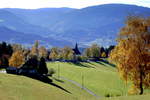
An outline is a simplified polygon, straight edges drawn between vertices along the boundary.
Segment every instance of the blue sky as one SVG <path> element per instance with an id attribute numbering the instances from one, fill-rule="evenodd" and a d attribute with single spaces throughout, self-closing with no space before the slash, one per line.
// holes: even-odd
<path id="1" fill-rule="evenodd" d="M 34 9 L 38 8 L 51 7 L 64 7 L 79 8 L 83 8 L 89 6 L 102 4 L 115 3 L 131 4 L 133 4 L 141 6 L 150 7 L 150 0 L 0 0 L 0 8 L 21 8 Z"/>

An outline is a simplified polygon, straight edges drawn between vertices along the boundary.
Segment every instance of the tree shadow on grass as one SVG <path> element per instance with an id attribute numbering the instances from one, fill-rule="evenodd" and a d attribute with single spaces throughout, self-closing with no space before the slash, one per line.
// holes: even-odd
<path id="1" fill-rule="evenodd" d="M 39 74 L 38 76 L 36 75 L 37 76 L 33 75 L 35 76 L 28 75 L 24 75 L 27 77 L 31 77 L 29 78 L 35 79 L 42 82 L 49 84 L 58 88 L 66 92 L 71 94 L 71 92 L 60 86 L 52 82 L 52 78 L 51 80 L 49 77 L 42 75 L 41 74 L 39 78 Z M 59 81 L 60 81 L 60 80 L 59 79 Z M 62 82 L 63 82 L 63 81 L 62 80 Z"/>
<path id="2" fill-rule="evenodd" d="M 60 79 L 53 77 L 53 79 L 61 83 L 64 83 L 64 81 Z"/>
<path id="3" fill-rule="evenodd" d="M 52 83 L 48 83 L 66 92 L 72 94 L 71 92 L 58 85 L 54 83 L 50 82 Z"/>
<path id="4" fill-rule="evenodd" d="M 102 64 L 100 65 L 107 66 L 99 61 L 97 61 L 94 63 Z M 96 66 L 96 65 L 91 62 L 89 62 L 90 64 Z"/>
<path id="5" fill-rule="evenodd" d="M 95 62 L 101 64 L 103 63 L 100 63 L 103 62 L 104 63 L 109 65 L 113 67 L 116 67 L 114 64 L 110 63 L 106 60 L 100 59 L 100 60 L 102 62 L 99 62 Z M 103 64 L 104 66 L 107 66 L 105 65 Z"/>
<path id="6" fill-rule="evenodd" d="M 71 63 L 73 62 L 69 63 L 70 64 L 82 67 L 91 68 L 95 68 L 89 65 L 83 64 L 81 62 Z"/>

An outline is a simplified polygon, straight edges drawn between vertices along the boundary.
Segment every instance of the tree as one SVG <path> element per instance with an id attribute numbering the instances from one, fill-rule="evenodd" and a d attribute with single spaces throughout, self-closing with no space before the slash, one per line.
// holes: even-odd
<path id="1" fill-rule="evenodd" d="M 39 49 L 39 56 L 45 58 L 46 59 L 48 55 L 48 53 L 45 47 L 43 46 L 42 45 Z"/>
<path id="2" fill-rule="evenodd" d="M 23 48 L 22 45 L 18 44 L 12 44 L 13 52 L 19 51 L 24 49 Z"/>
<path id="3" fill-rule="evenodd" d="M 13 51 L 13 49 L 11 45 L 9 43 L 7 46 L 7 51 L 6 52 L 10 57 L 12 55 Z"/>
<path id="4" fill-rule="evenodd" d="M 99 58 L 101 54 L 100 49 L 100 48 L 97 44 L 93 44 L 91 47 L 91 54 L 93 55 L 90 55 L 94 58 Z"/>
<path id="5" fill-rule="evenodd" d="M 90 48 L 86 48 L 84 52 L 85 57 L 91 58 L 89 57 L 91 57 L 91 49 Z"/>
<path id="6" fill-rule="evenodd" d="M 48 70 L 45 59 L 43 57 L 40 59 L 38 71 L 40 74 L 47 74 L 48 72 Z"/>
<path id="7" fill-rule="evenodd" d="M 60 54 L 59 49 L 60 48 L 54 47 L 53 47 L 50 52 L 49 58 L 53 60 L 55 60 L 59 58 L 59 52 Z"/>
<path id="8" fill-rule="evenodd" d="M 138 94 L 143 94 L 143 86 L 146 88 L 150 87 L 150 47 L 150 29 L 149 31 L 150 23 L 150 19 L 146 18 L 139 17 L 133 16 L 131 16 L 127 18 L 126 24 L 121 30 L 119 34 L 119 36 L 117 40 L 118 44 L 112 51 L 109 58 L 117 64 L 117 67 L 122 78 L 127 81 L 132 81 L 134 87 L 140 90 L 140 93 Z"/>
<path id="9" fill-rule="evenodd" d="M 23 54 L 25 58 L 25 60 L 29 60 L 28 59 L 30 55 L 30 50 L 28 49 L 23 49 Z"/>
<path id="10" fill-rule="evenodd" d="M 84 53 L 86 57 L 91 58 L 99 58 L 101 54 L 101 50 L 100 46 L 99 46 L 96 44 L 92 44 L 92 46 L 86 49 Z"/>
<path id="11" fill-rule="evenodd" d="M 106 53 L 104 52 L 102 52 L 101 57 L 105 58 L 106 57 Z"/>
<path id="12" fill-rule="evenodd" d="M 13 52 L 12 46 L 11 45 L 6 43 L 7 42 L 3 42 L 1 43 L 0 44 L 0 66 L 6 68 L 4 67 L 8 67 L 9 66 L 8 61 L 8 60 L 12 54 Z"/>
<path id="13" fill-rule="evenodd" d="M 105 52 L 107 57 L 109 57 L 109 56 L 111 52 L 115 47 L 114 45 L 111 45 L 107 48 L 106 48 Z"/>
<path id="14" fill-rule="evenodd" d="M 39 42 L 37 41 L 36 40 L 31 50 L 31 55 L 33 56 L 37 56 L 38 58 L 39 54 Z"/>
<path id="15" fill-rule="evenodd" d="M 9 66 L 18 67 L 19 67 L 23 64 L 24 64 L 25 61 L 24 60 L 23 52 L 21 51 L 18 51 L 14 52 L 9 60 Z"/>
<path id="16" fill-rule="evenodd" d="M 60 55 L 62 58 L 62 59 L 67 60 L 73 60 L 74 56 L 74 52 L 71 48 L 66 46 L 66 47 L 63 48 Z"/>
<path id="17" fill-rule="evenodd" d="M 39 66 L 39 62 L 37 56 L 35 55 L 33 56 L 32 56 L 28 59 L 26 61 L 23 65 L 22 68 L 29 69 L 33 69 L 38 70 Z"/>

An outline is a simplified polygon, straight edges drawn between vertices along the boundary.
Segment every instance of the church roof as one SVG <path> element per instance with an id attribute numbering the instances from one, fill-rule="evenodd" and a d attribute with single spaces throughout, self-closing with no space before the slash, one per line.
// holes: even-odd
<path id="1" fill-rule="evenodd" d="M 74 49 L 73 48 L 74 54 L 79 55 L 81 54 L 78 48 L 77 42 L 76 45 Z"/>

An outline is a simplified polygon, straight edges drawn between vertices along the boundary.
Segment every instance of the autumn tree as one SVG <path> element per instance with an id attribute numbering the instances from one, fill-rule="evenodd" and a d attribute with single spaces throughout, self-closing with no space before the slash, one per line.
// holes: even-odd
<path id="1" fill-rule="evenodd" d="M 51 49 L 49 57 L 50 59 L 55 60 L 59 58 L 59 54 L 60 52 L 59 48 L 55 47 L 51 48 Z"/>
<path id="2" fill-rule="evenodd" d="M 86 48 L 84 52 L 85 57 L 91 58 L 89 57 L 91 57 L 91 49 L 90 48 Z"/>
<path id="3" fill-rule="evenodd" d="M 86 56 L 90 58 L 90 57 L 93 58 L 99 58 L 101 54 L 101 51 L 100 46 L 99 46 L 96 44 L 92 44 L 92 46 L 86 49 L 84 53 L 85 55 Z"/>
<path id="4" fill-rule="evenodd" d="M 99 58 L 101 54 L 100 49 L 100 48 L 97 44 L 93 44 L 91 47 L 91 54 L 93 55 L 90 55 L 94 58 Z"/>
<path id="5" fill-rule="evenodd" d="M 19 51 L 23 50 L 23 48 L 21 44 L 12 44 L 13 52 Z"/>
<path id="6" fill-rule="evenodd" d="M 39 56 L 45 58 L 46 59 L 48 55 L 48 53 L 45 47 L 43 46 L 42 45 L 39 49 Z"/>
<path id="7" fill-rule="evenodd" d="M 23 54 L 25 58 L 25 60 L 29 60 L 28 59 L 30 55 L 30 50 L 28 49 L 23 49 Z"/>
<path id="8" fill-rule="evenodd" d="M 24 56 L 22 51 L 18 51 L 14 52 L 9 60 L 9 66 L 18 67 L 20 67 L 23 63 L 24 65 L 25 60 L 24 62 Z"/>
<path id="9" fill-rule="evenodd" d="M 134 87 L 135 88 L 140 90 L 139 94 L 143 94 L 143 86 L 146 88 L 150 87 L 150 29 L 149 31 L 150 23 L 150 18 L 144 18 L 135 16 L 131 16 L 127 18 L 125 25 L 121 30 L 119 34 L 119 36 L 117 40 L 118 44 L 112 51 L 110 55 L 110 59 L 116 63 L 117 67 L 122 78 L 127 81 L 131 81 L 133 83 Z"/>
<path id="10" fill-rule="evenodd" d="M 106 57 L 106 53 L 104 52 L 102 52 L 101 55 L 101 57 L 105 58 Z"/>
<path id="11" fill-rule="evenodd" d="M 74 52 L 71 48 L 66 46 L 67 47 L 62 48 L 60 56 L 63 58 L 61 59 L 68 60 L 73 60 L 74 56 Z"/>
<path id="12" fill-rule="evenodd" d="M 30 55 L 31 54 L 33 56 L 39 56 L 39 41 L 35 41 L 35 42 L 32 48 L 31 49 Z"/>

